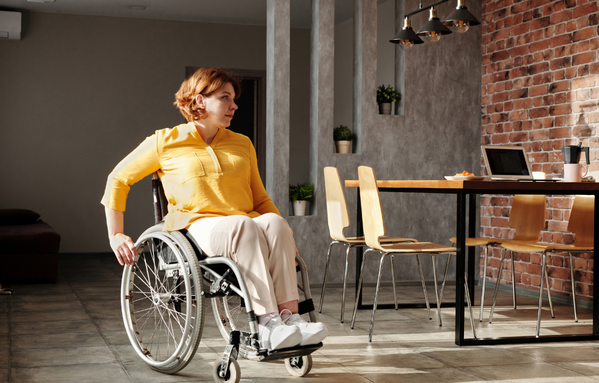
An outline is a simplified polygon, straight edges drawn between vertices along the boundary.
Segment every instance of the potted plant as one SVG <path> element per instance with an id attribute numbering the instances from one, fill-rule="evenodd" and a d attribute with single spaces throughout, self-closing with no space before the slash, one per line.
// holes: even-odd
<path id="1" fill-rule="evenodd" d="M 306 209 L 307 201 L 311 199 L 314 193 L 314 187 L 313 183 L 307 182 L 303 183 L 300 183 L 296 185 L 289 185 L 289 200 L 293 203 L 293 207 L 294 215 L 299 216 L 304 216 Z"/>
<path id="2" fill-rule="evenodd" d="M 347 126 L 341 125 L 334 128 L 333 134 L 337 150 L 337 153 L 349 153 L 351 146 L 351 141 L 355 138 L 355 134 Z"/>
<path id="3" fill-rule="evenodd" d="M 391 114 L 392 108 L 392 103 L 396 101 L 399 102 L 401 99 L 401 94 L 398 92 L 390 85 L 386 86 L 382 85 L 377 88 L 377 102 L 379 105 L 379 114 Z"/>

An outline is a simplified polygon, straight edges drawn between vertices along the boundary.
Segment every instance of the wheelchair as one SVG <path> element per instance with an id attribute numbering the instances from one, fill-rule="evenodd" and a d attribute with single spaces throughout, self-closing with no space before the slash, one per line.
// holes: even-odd
<path id="1" fill-rule="evenodd" d="M 219 256 L 207 257 L 186 231 L 164 232 L 161 224 L 167 204 L 160 178 L 154 172 L 152 182 L 155 225 L 146 230 L 136 242 L 137 256 L 133 265 L 124 267 L 121 286 L 121 306 L 126 333 L 136 353 L 151 368 L 164 374 L 174 374 L 186 367 L 192 360 L 201 340 L 205 317 L 205 299 L 210 298 L 217 326 L 226 343 L 223 355 L 216 360 L 212 369 L 214 382 L 239 382 L 241 373 L 237 358 L 241 357 L 258 361 L 285 360 L 286 369 L 292 376 L 305 376 L 312 368 L 312 353 L 322 347 L 322 343 L 270 351 L 261 347 L 257 322 L 243 277 L 238 267 L 231 259 Z M 310 321 L 315 322 L 314 307 L 311 296 L 306 266 L 302 258 L 296 255 L 297 269 L 301 277 L 298 287 L 306 299 L 299 304 L 299 314 L 309 313 Z"/>

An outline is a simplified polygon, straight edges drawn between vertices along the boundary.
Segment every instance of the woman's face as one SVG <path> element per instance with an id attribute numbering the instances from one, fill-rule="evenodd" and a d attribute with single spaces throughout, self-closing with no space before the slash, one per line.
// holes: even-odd
<path id="1" fill-rule="evenodd" d="M 229 82 L 208 97 L 200 94 L 196 98 L 196 102 L 205 109 L 207 118 L 202 120 L 202 124 L 213 124 L 220 128 L 221 127 L 229 127 L 235 111 L 238 107 L 234 101 L 236 97 L 234 87 Z"/>

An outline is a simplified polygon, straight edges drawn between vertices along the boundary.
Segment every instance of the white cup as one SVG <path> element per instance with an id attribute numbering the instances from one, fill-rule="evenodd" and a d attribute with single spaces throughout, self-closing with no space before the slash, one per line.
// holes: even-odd
<path id="1" fill-rule="evenodd" d="M 586 165 L 577 163 L 578 164 L 564 164 L 564 182 L 581 182 L 582 177 L 586 175 L 588 171 L 588 167 Z"/>

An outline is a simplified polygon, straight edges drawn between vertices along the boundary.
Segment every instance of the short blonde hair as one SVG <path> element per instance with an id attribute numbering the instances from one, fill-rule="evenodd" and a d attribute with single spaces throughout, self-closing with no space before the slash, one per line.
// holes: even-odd
<path id="1" fill-rule="evenodd" d="M 241 86 L 237 75 L 225 71 L 219 68 L 200 68 L 192 75 L 185 80 L 176 94 L 174 103 L 179 109 L 188 122 L 202 119 L 207 117 L 203 109 L 200 108 L 195 101 L 196 96 L 200 94 L 208 97 L 228 83 L 232 85 L 235 91 L 235 99 L 238 99 L 241 93 Z"/>

